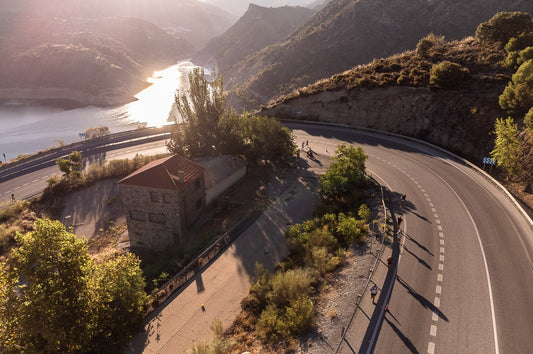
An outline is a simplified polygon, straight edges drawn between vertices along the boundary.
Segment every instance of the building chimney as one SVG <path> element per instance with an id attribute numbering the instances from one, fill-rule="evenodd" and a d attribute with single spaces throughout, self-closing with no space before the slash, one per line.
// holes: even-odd
<path id="1" fill-rule="evenodd" d="M 185 172 L 183 171 L 178 171 L 178 182 L 183 183 L 184 183 L 184 176 Z"/>

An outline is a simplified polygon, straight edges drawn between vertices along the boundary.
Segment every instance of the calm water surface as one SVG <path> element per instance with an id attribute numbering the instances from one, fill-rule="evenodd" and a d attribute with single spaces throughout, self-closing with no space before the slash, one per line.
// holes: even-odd
<path id="1" fill-rule="evenodd" d="M 106 126 L 113 132 L 135 129 L 139 123 L 145 123 L 149 126 L 160 126 L 168 123 L 169 112 L 173 109 L 175 89 L 186 89 L 188 85 L 188 72 L 196 66 L 190 62 L 182 62 L 178 64 L 157 72 L 147 80 L 153 84 L 135 96 L 138 100 L 122 106 L 111 108 L 101 108 L 92 106 L 70 110 L 64 110 L 46 107 L 0 106 L 0 159 L 5 154 L 8 160 L 14 158 L 20 154 L 30 154 L 49 147 L 58 145 L 60 141 L 71 143 L 80 139 L 78 134 L 91 127 Z"/>

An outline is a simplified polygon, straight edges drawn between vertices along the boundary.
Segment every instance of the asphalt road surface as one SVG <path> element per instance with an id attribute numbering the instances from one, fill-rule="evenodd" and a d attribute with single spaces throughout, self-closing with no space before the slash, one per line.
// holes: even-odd
<path id="1" fill-rule="evenodd" d="M 4 182 L 0 183 L 0 202 L 5 201 L 10 199 L 11 194 L 14 194 L 16 199 L 27 199 L 41 193 L 47 185 L 47 179 L 55 175 L 62 175 L 57 166 L 50 166 L 9 180 Z M 92 162 L 107 160 L 132 158 L 138 153 L 148 156 L 167 152 L 164 139 L 161 141 L 153 142 L 110 151 L 89 157 L 85 157 L 84 161 L 86 164 L 88 159 Z"/>
<path id="2" fill-rule="evenodd" d="M 338 143 L 345 142 L 361 146 L 368 155 L 367 170 L 395 194 L 390 204 L 395 217 L 402 216 L 401 255 L 388 312 L 381 328 L 374 351 L 380 353 L 533 353 L 533 347 L 533 232 L 530 224 L 505 195 L 469 166 L 425 145 L 393 137 L 386 137 L 339 128 L 310 126 L 288 124 L 290 128 L 316 152 L 333 154 Z M 400 194 L 406 194 L 406 202 L 400 203 Z M 342 352 L 350 352 L 346 346 Z"/>
<path id="3" fill-rule="evenodd" d="M 397 276 L 386 316 L 380 331 L 374 351 L 380 353 L 533 353 L 533 231 L 531 225 L 504 193 L 469 166 L 425 145 L 394 137 L 360 132 L 343 128 L 288 124 L 301 141 L 309 141 L 309 145 L 316 153 L 333 155 L 337 145 L 344 142 L 361 146 L 369 157 L 367 164 L 368 172 L 390 189 L 393 195 L 390 205 L 395 217 L 402 216 L 401 252 Z M 42 191 L 49 176 L 59 173 L 56 167 L 50 167 L 0 184 L 0 200 L 8 199 L 12 192 L 18 198 L 24 198 Z M 148 154 L 165 151 L 161 143 L 151 143 L 147 145 L 113 151 L 99 157 L 108 159 L 130 157 L 139 151 Z M 406 194 L 406 202 L 400 203 L 400 194 Z"/>

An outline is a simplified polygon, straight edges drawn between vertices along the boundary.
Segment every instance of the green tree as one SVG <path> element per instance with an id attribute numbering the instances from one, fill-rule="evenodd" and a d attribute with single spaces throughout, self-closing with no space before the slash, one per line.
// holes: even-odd
<path id="1" fill-rule="evenodd" d="M 106 126 L 103 126 L 99 127 L 92 127 L 86 130 L 85 134 L 85 139 L 91 139 L 103 136 L 110 134 L 110 129 Z"/>
<path id="2" fill-rule="evenodd" d="M 219 131 L 218 127 L 220 118 L 226 114 L 226 110 L 225 106 L 226 96 L 223 90 L 223 79 L 221 75 L 217 76 L 213 81 L 209 81 L 205 73 L 203 68 L 196 68 L 188 74 L 189 84 L 189 88 L 186 93 L 177 92 L 175 96 L 175 103 L 179 114 L 174 117 L 175 124 L 171 130 L 171 137 L 167 145 L 169 150 L 173 153 L 179 153 L 190 157 L 194 156 L 211 155 L 216 154 L 220 143 Z"/>
<path id="3" fill-rule="evenodd" d="M 94 313 L 96 320 L 92 341 L 93 350 L 97 352 L 106 352 L 113 348 L 118 349 L 131 338 L 131 334 L 142 322 L 144 315 L 144 308 L 147 302 L 148 298 L 144 290 L 146 284 L 140 266 L 140 259 L 130 253 L 118 257 L 96 265 L 91 289 L 93 294 L 93 299 L 98 305 Z"/>
<path id="4" fill-rule="evenodd" d="M 66 231 L 65 227 L 58 221 L 37 219 L 34 231 L 24 234 L 17 234 L 16 239 L 20 246 L 13 251 L 8 265 L 0 264 L 0 287 L 3 296 L 0 302 L 0 351 L 57 353 L 58 352 L 98 352 L 116 349 L 125 342 L 142 318 L 143 308 L 146 301 L 146 295 L 143 289 L 144 281 L 139 269 L 139 261 L 132 255 L 128 255 L 96 265 L 87 253 L 87 242 Z"/>
<path id="5" fill-rule="evenodd" d="M 238 154 L 244 155 L 249 162 L 253 164 L 258 164 L 265 161 L 277 164 L 289 162 L 293 157 L 296 150 L 296 146 L 291 131 L 287 128 L 282 126 L 280 122 L 274 118 L 261 116 L 249 113 L 244 111 L 242 115 L 238 115 L 233 112 L 225 117 L 220 122 L 221 140 L 221 150 L 223 153 Z"/>
<path id="6" fill-rule="evenodd" d="M 533 107 L 531 107 L 526 115 L 525 114 L 524 120 L 524 124 L 528 130 L 532 133 L 533 133 Z"/>
<path id="7" fill-rule="evenodd" d="M 444 88 L 451 88 L 456 86 L 467 78 L 470 74 L 468 69 L 464 67 L 459 64 L 448 61 L 444 61 L 437 64 L 433 65 L 430 71 L 430 84 L 433 85 Z"/>
<path id="8" fill-rule="evenodd" d="M 499 103 L 502 109 L 506 110 L 510 114 L 517 116 L 522 116 L 527 113 L 529 109 L 533 106 L 533 58 L 522 63 L 514 75 L 513 73 L 512 79 L 499 97 Z"/>
<path id="9" fill-rule="evenodd" d="M 90 260 L 87 250 L 86 242 L 78 239 L 72 234 L 67 232 L 61 223 L 38 219 L 35 223 L 35 230 L 24 235 L 17 234 L 16 239 L 20 246 L 13 251 L 10 267 L 8 271 L 10 281 L 17 284 L 15 289 L 19 295 L 10 303 L 11 309 L 17 308 L 15 312 L 6 314 L 8 321 L 17 325 L 21 341 L 19 345 L 29 352 L 71 352 L 80 351 L 88 345 L 91 327 L 87 325 L 92 323 L 90 290 L 85 279 L 91 274 Z"/>
<path id="10" fill-rule="evenodd" d="M 325 174 L 320 179 L 320 188 L 321 194 L 327 197 L 334 198 L 339 197 L 346 194 L 356 186 L 365 183 L 367 179 L 366 174 L 365 161 L 368 158 L 361 147 L 349 146 L 341 143 L 337 149 L 329 167 Z"/>
<path id="11" fill-rule="evenodd" d="M 60 170 L 68 178 L 74 175 L 79 175 L 82 167 L 82 162 L 81 164 L 82 156 L 79 151 L 74 151 L 69 154 L 67 158 L 60 158 L 55 161 Z"/>
<path id="12" fill-rule="evenodd" d="M 502 45 L 506 45 L 512 37 L 516 37 L 525 32 L 531 32 L 533 29 L 533 23 L 532 18 L 529 14 L 520 12 L 499 12 L 488 21 L 482 23 L 477 27 L 475 35 L 478 40 L 485 43 L 489 43 L 498 42 Z"/>
<path id="13" fill-rule="evenodd" d="M 518 171 L 519 142 L 516 136 L 518 128 L 511 116 L 506 119 L 500 118 L 496 120 L 494 133 L 496 134 L 494 148 L 490 153 L 492 157 L 496 162 L 498 166 L 502 166 L 506 169 L 509 176 L 515 176 Z"/>

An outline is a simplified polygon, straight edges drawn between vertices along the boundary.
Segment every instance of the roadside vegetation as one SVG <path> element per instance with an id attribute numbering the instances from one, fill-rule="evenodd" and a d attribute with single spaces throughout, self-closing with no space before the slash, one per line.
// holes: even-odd
<path id="1" fill-rule="evenodd" d="M 140 260 L 132 254 L 124 254 L 95 262 L 89 255 L 86 241 L 67 231 L 60 222 L 47 219 L 36 219 L 34 230 L 23 234 L 18 232 L 15 238 L 18 245 L 7 262 L 0 262 L 0 351 L 12 353 L 33 352 L 108 352 L 122 348 L 128 341 L 134 331 L 138 329 L 144 316 L 144 309 L 148 298 L 144 290 L 144 278 L 139 266 Z"/>
<path id="2" fill-rule="evenodd" d="M 195 68 L 189 75 L 189 90 L 185 92 L 177 92 L 175 98 L 178 114 L 174 118 L 175 123 L 171 130 L 171 138 L 167 145 L 170 152 L 178 153 L 191 158 L 202 156 L 214 156 L 228 154 L 237 155 L 243 155 L 250 165 L 277 165 L 290 163 L 297 149 L 289 129 L 281 125 L 279 121 L 273 118 L 258 116 L 245 111 L 240 115 L 233 111 L 226 108 L 226 96 L 224 92 L 222 76 L 214 75 L 215 79 L 210 81 L 203 69 Z"/>
<path id="3" fill-rule="evenodd" d="M 191 349 L 191 353 L 216 353 L 219 346 L 229 346 L 231 350 L 244 351 L 255 345 L 269 352 L 278 352 L 295 346 L 298 336 L 310 332 L 314 327 L 314 299 L 318 294 L 327 275 L 335 271 L 343 265 L 346 249 L 364 246 L 370 218 L 370 211 L 365 202 L 365 190 L 373 187 L 366 176 L 365 163 L 367 156 L 361 148 L 342 144 L 338 147 L 329 168 L 319 181 L 320 204 L 315 208 L 315 216 L 311 219 L 289 227 L 285 235 L 289 245 L 289 256 L 281 262 L 273 273 L 260 264 L 256 264 L 255 283 L 251 286 L 249 295 L 241 302 L 242 311 L 237 317 L 232 326 L 210 344 L 205 343 Z"/>
<path id="4" fill-rule="evenodd" d="M 434 129 L 443 129 L 444 134 L 453 134 L 471 138 L 474 142 L 470 145 L 462 138 L 451 139 L 446 142 L 431 137 L 431 142 L 441 145 L 476 162 L 487 156 L 491 156 L 499 166 L 491 172 L 507 186 L 514 195 L 527 204 L 533 214 L 533 130 L 533 24 L 530 14 L 518 12 L 502 12 L 478 26 L 475 36 L 455 41 L 446 41 L 443 37 L 431 33 L 419 40 L 415 50 L 404 52 L 387 58 L 375 59 L 369 64 L 361 65 L 305 87 L 299 88 L 271 105 L 288 104 L 293 100 L 326 91 L 361 90 L 402 86 L 429 89 L 433 104 L 442 108 L 439 113 L 434 106 L 428 107 Z M 461 96 L 461 104 L 453 105 L 446 104 L 455 96 Z M 413 136 L 426 140 L 427 132 L 422 131 Z M 414 112 L 424 114 L 424 108 L 417 107 Z M 404 133 L 401 129 L 395 132 Z"/>
<path id="5" fill-rule="evenodd" d="M 493 149 L 491 155 L 497 165 L 504 169 L 504 177 L 509 180 L 519 181 L 523 186 L 521 191 L 532 195 L 533 191 L 533 55 L 533 18 L 528 14 L 516 12 L 512 13 L 499 13 L 487 22 L 480 25 L 476 33 L 480 41 L 492 43 L 504 48 L 507 54 L 504 63 L 509 69 L 515 71 L 512 75 L 511 79 L 499 97 L 499 104 L 508 116 L 496 119 L 493 133 L 495 136 Z"/>

